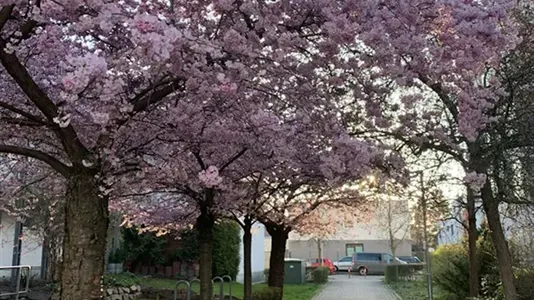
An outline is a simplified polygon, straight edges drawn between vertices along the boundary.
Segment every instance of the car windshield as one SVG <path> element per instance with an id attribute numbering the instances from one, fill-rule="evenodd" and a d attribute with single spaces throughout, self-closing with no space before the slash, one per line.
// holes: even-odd
<path id="1" fill-rule="evenodd" d="M 411 263 L 416 263 L 420 262 L 416 257 L 402 256 L 398 257 L 400 260 Z"/>

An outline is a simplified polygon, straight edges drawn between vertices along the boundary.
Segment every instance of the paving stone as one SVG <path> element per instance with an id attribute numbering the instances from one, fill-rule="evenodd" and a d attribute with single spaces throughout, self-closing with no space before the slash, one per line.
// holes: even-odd
<path id="1" fill-rule="evenodd" d="M 340 274 L 338 275 L 330 276 L 329 282 L 317 296 L 312 300 L 400 300 L 392 290 L 383 283 L 383 277 L 377 276 L 369 276 L 365 277 L 352 275 L 350 279 L 346 274 Z"/>

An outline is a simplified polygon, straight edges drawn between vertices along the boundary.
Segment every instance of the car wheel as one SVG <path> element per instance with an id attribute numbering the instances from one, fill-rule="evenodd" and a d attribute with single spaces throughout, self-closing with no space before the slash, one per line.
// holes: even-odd
<path id="1" fill-rule="evenodd" d="M 334 267 L 336 273 L 340 271 L 339 270 L 337 266 Z"/>
<path id="2" fill-rule="evenodd" d="M 365 276 L 366 275 L 368 270 L 366 269 L 368 268 L 362 267 L 361 266 L 358 270 L 358 272 L 361 276 Z"/>

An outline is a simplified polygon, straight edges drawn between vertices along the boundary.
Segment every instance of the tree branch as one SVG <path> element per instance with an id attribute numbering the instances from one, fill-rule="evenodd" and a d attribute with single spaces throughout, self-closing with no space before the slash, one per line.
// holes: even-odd
<path id="1" fill-rule="evenodd" d="M 31 114 L 23 110 L 17 108 L 5 102 L 0 101 L 0 107 L 2 107 L 17 114 L 26 118 L 34 122 L 44 125 L 50 125 L 49 123 L 37 116 Z"/>
<path id="2" fill-rule="evenodd" d="M 66 177 L 69 177 L 71 172 L 71 168 L 60 161 L 54 157 L 41 151 L 37 150 L 24 148 L 15 146 L 5 145 L 0 145 L 0 153 L 6 153 L 20 155 L 37 159 L 47 164 L 60 174 Z"/>
<path id="3" fill-rule="evenodd" d="M 220 172 L 221 172 L 231 164 L 244 154 L 247 150 L 247 148 L 245 147 L 222 166 L 221 165 Z"/>
<path id="4" fill-rule="evenodd" d="M 54 119 L 59 116 L 58 109 L 54 103 L 42 89 L 37 84 L 27 70 L 21 63 L 14 53 L 9 54 L 5 52 L 6 41 L 0 37 L 0 61 L 6 70 L 29 99 L 43 114 L 51 124 L 54 124 Z M 78 164 L 86 157 L 89 152 L 79 139 L 72 125 L 65 128 L 59 128 L 55 131 L 59 138 L 67 155 L 74 164 Z"/>
<path id="5" fill-rule="evenodd" d="M 1 31 L 9 19 L 13 10 L 15 6 L 13 3 L 12 5 L 4 6 L 0 11 L 0 29 Z"/>

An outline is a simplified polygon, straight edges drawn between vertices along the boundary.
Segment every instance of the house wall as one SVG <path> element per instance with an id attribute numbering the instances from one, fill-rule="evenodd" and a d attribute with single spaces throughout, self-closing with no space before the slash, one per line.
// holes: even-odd
<path id="1" fill-rule="evenodd" d="M 391 253 L 388 240 L 329 240 L 323 242 L 322 246 L 323 256 L 333 261 L 337 260 L 347 255 L 347 245 L 354 244 L 363 244 L 363 252 L 368 252 Z M 287 256 L 291 258 L 308 259 L 318 257 L 318 243 L 314 240 L 290 240 L 287 247 L 288 251 Z M 411 241 L 407 240 L 400 241 L 396 249 L 396 256 L 408 256 L 412 255 L 412 249 Z"/>
<path id="2" fill-rule="evenodd" d="M 466 219 L 465 210 L 455 207 L 451 209 L 451 213 L 454 217 L 454 218 L 439 222 L 438 225 L 439 229 L 437 237 L 437 245 L 455 244 L 461 242 L 463 237 L 466 233 L 465 229 L 462 225 L 459 220 Z M 525 216 L 532 214 L 528 211 L 526 215 L 519 214 L 511 218 L 506 212 L 508 208 L 506 204 L 502 204 L 499 208 L 501 215 L 501 221 L 506 239 L 510 239 L 515 229 L 524 227 L 523 223 L 519 220 L 523 220 Z M 485 213 L 480 203 L 477 203 L 476 211 L 476 220 L 477 228 L 481 228 L 482 224 L 486 219 Z M 520 212 L 524 212 L 525 208 L 521 206 Z"/>
<path id="3" fill-rule="evenodd" d="M 252 282 L 256 283 L 264 281 L 265 259 L 265 230 L 264 226 L 260 223 L 253 224 L 252 233 L 251 265 L 252 273 Z M 243 284 L 244 278 L 244 257 L 243 240 L 241 239 L 240 256 L 240 260 L 239 271 L 237 276 L 236 281 Z M 241 230 L 241 237 L 243 236 L 243 230 Z"/>
<path id="4" fill-rule="evenodd" d="M 30 265 L 32 268 L 32 276 L 39 276 L 41 268 L 42 256 L 43 251 L 42 246 L 42 240 L 36 235 L 23 229 L 23 233 L 21 257 L 21 265 Z M 13 253 L 15 228 L 16 219 L 4 213 L 0 213 L 0 266 L 13 266 Z M 0 280 L 12 277 L 11 276 L 11 270 L 0 270 Z"/>

